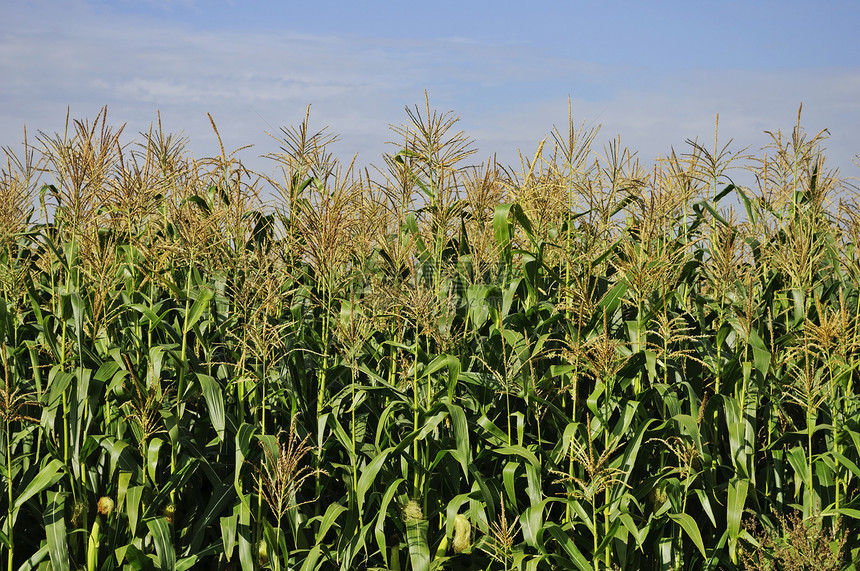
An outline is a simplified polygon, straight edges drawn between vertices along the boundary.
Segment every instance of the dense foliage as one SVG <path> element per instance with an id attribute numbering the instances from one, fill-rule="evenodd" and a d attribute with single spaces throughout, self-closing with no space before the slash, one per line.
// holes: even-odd
<path id="1" fill-rule="evenodd" d="M 4 569 L 273 569 L 843 569 L 859 557 L 860 407 L 854 389 L 860 358 L 860 218 L 851 185 L 826 169 L 820 142 L 798 126 L 755 157 L 696 142 L 647 168 L 617 142 L 593 150 L 594 133 L 572 123 L 554 131 L 517 169 L 473 162 L 473 146 L 452 115 L 432 111 L 429 105 L 407 110 L 408 121 L 393 131 L 403 144 L 374 171 L 340 163 L 326 149 L 335 137 L 303 125 L 282 129 L 272 177 L 249 172 L 231 153 L 194 161 L 181 139 L 156 127 L 129 143 L 105 119 L 69 122 L 65 133 L 40 136 L 20 153 L 7 148 L 0 190 L 0 555 Z M 756 176 L 752 189 L 735 186 L 729 177 L 734 166 Z"/>

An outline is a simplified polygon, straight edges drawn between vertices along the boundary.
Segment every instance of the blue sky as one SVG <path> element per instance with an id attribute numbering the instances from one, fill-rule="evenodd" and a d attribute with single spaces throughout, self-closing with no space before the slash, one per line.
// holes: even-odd
<path id="1" fill-rule="evenodd" d="M 391 149 L 389 125 L 406 121 L 404 107 L 422 104 L 426 88 L 432 107 L 461 115 L 460 127 L 477 140 L 480 160 L 495 152 L 503 162 L 514 162 L 519 148 L 528 155 L 555 125 L 566 125 L 569 96 L 575 121 L 601 127 L 600 143 L 618 136 L 646 162 L 675 149 L 683 152 L 686 138 L 712 141 L 715 114 L 719 113 L 721 140 L 754 151 L 769 141 L 764 130 L 791 130 L 802 102 L 804 127 L 812 133 L 828 128 L 827 158 L 847 176 L 860 175 L 852 160 L 860 150 L 860 3 L 855 1 L 707 2 L 646 1 L 553 2 L 396 2 L 228 0 L 24 0 L 0 6 L 0 145 L 17 147 L 25 123 L 29 132 L 62 130 L 68 107 L 73 118 L 91 118 L 106 104 L 112 124 L 125 124 L 128 137 L 148 128 L 160 109 L 165 129 L 187 135 L 194 155 L 215 154 L 217 146 L 205 113 L 213 114 L 227 148 L 255 145 L 239 154 L 250 166 L 264 170 L 269 166 L 258 155 L 277 150 L 277 142 L 265 134 L 300 121 L 310 103 L 312 127 L 328 126 L 343 139 L 332 149 L 346 160 L 358 153 L 360 163 L 381 163 L 380 153 Z"/>

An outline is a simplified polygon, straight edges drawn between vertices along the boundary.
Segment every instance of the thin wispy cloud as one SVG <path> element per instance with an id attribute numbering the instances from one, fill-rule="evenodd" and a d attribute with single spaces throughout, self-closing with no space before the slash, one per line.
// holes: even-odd
<path id="1" fill-rule="evenodd" d="M 850 161 L 860 149 L 860 68 L 843 64 L 799 67 L 774 57 L 770 67 L 716 66 L 706 57 L 700 67 L 685 60 L 690 47 L 655 38 L 652 53 L 664 57 L 648 61 L 626 44 L 630 57 L 606 55 L 625 35 L 640 34 L 630 16 L 616 19 L 604 42 L 586 50 L 568 50 L 550 13 L 546 25 L 547 37 L 525 27 L 533 16 L 523 16 L 523 25 L 491 34 L 485 28 L 440 27 L 437 37 L 425 29 L 409 38 L 395 21 L 386 35 L 378 24 L 365 26 L 358 20 L 347 35 L 342 22 L 320 27 L 285 20 L 281 28 L 261 19 L 257 30 L 245 22 L 237 26 L 195 25 L 195 18 L 219 16 L 192 2 L 149 2 L 117 10 L 106 4 L 79 1 L 21 4 L 8 9 L 12 23 L 0 36 L 0 56 L 4 80 L 0 88 L 0 137 L 5 146 L 19 142 L 24 122 L 32 130 L 60 131 L 68 107 L 74 117 L 90 117 L 107 104 L 112 122 L 128 123 L 127 134 L 147 129 L 160 109 L 165 128 L 188 134 L 194 154 L 212 154 L 217 148 L 206 113 L 212 113 L 228 146 L 256 145 L 241 156 L 254 167 L 266 168 L 257 156 L 277 149 L 277 143 L 265 134 L 299 121 L 310 103 L 314 125 L 328 125 L 343 137 L 335 152 L 348 156 L 358 152 L 361 162 L 377 162 L 392 136 L 388 125 L 405 120 L 403 107 L 422 103 L 426 88 L 433 106 L 462 115 L 461 126 L 477 140 L 482 157 L 497 152 L 502 161 L 515 161 L 518 148 L 530 153 L 555 124 L 566 123 L 568 98 L 572 98 L 575 121 L 602 125 L 603 141 L 619 135 L 647 161 L 684 145 L 685 138 L 711 139 L 715 115 L 719 113 L 722 136 L 755 147 L 768 142 L 764 130 L 791 129 L 800 102 L 804 104 L 803 124 L 811 131 L 829 127 L 828 156 L 849 175 L 859 170 Z M 570 33 L 595 34 L 581 22 Z M 783 39 L 776 36 L 770 42 L 777 47 Z M 504 22 L 487 18 L 497 28 Z M 381 16 L 368 12 L 367 21 Z M 569 43 L 582 40 L 572 34 Z"/>

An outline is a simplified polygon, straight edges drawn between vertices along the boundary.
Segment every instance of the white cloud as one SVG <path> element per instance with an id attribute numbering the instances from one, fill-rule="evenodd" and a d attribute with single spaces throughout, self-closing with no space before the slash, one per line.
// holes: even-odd
<path id="1" fill-rule="evenodd" d="M 278 148 L 264 132 L 302 120 L 306 105 L 312 104 L 312 125 L 328 125 L 343 138 L 334 150 L 346 158 L 359 151 L 361 162 L 377 162 L 391 135 L 387 126 L 405 120 L 404 105 L 423 104 L 424 88 L 429 90 L 431 103 L 443 111 L 452 109 L 463 116 L 462 126 L 479 141 L 482 158 L 495 151 L 504 162 L 515 161 L 518 147 L 530 154 L 554 125 L 567 122 L 567 95 L 574 97 L 574 119 L 603 124 L 602 141 L 619 134 L 645 161 L 683 146 L 685 138 L 711 139 L 715 114 L 720 112 L 721 138 L 756 147 L 767 142 L 763 129 L 791 129 L 799 102 L 804 101 L 804 124 L 811 131 L 830 127 L 829 156 L 844 170 L 856 170 L 850 160 L 860 149 L 860 70 L 831 69 L 767 71 L 695 70 L 665 72 L 546 56 L 539 47 L 503 42 L 492 44 L 461 38 L 426 40 L 340 38 L 323 35 L 199 31 L 164 23 L 106 14 L 79 3 L 56 3 L 49 27 L 32 15 L 18 15 L 0 38 L 0 58 L 4 80 L 0 87 L 0 145 L 17 143 L 23 122 L 32 130 L 61 130 L 68 105 L 74 117 L 93 117 L 102 105 L 109 104 L 110 118 L 117 123 L 128 122 L 127 135 L 146 129 L 160 108 L 165 128 L 190 136 L 190 147 L 198 156 L 218 152 L 206 113 L 211 112 L 228 147 L 256 144 L 256 149 L 242 153 L 253 167 L 266 168 L 255 156 Z"/>

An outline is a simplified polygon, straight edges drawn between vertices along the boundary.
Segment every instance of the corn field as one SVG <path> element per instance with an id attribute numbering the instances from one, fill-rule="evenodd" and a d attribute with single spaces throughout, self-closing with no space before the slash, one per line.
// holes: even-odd
<path id="1" fill-rule="evenodd" d="M 69 570 L 436 569 L 623 569 L 852 569 L 860 553 L 860 403 L 854 391 L 860 357 L 860 212 L 857 188 L 824 163 L 824 131 L 812 136 L 798 124 L 755 154 L 697 140 L 646 167 L 617 140 L 597 148 L 596 133 L 570 119 L 512 167 L 479 159 L 456 117 L 425 104 L 407 109 L 405 122 L 391 129 L 397 143 L 377 167 L 359 169 L 328 151 L 336 136 L 305 121 L 273 135 L 272 175 L 252 172 L 222 146 L 219 156 L 195 160 L 185 139 L 155 126 L 130 140 L 100 112 L 94 120 L 70 120 L 62 133 L 41 133 L 20 149 L 6 147 L 0 189 L 0 568 Z M 756 181 L 749 188 L 733 183 L 734 172 Z"/>

